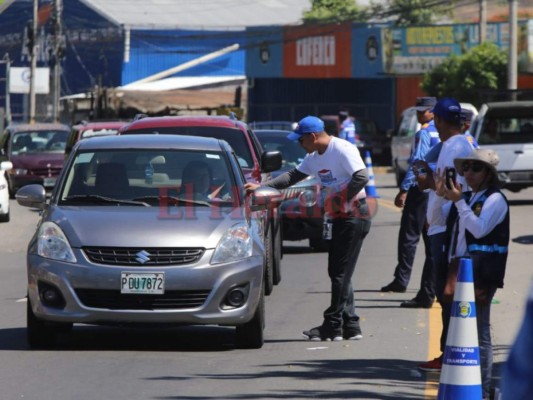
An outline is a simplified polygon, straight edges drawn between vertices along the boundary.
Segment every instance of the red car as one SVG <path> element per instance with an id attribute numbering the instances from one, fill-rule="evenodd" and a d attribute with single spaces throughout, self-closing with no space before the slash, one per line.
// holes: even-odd
<path id="1" fill-rule="evenodd" d="M 53 123 L 37 123 L 35 124 L 12 124 L 5 129 L 0 139 L 1 159 L 12 161 L 13 167 L 7 174 L 10 196 L 13 197 L 15 193 L 20 187 L 30 184 L 41 184 L 48 190 L 53 188 L 63 166 L 65 147 L 70 128 L 66 125 Z"/>
<path id="2" fill-rule="evenodd" d="M 83 139 L 94 137 L 102 136 L 117 135 L 120 128 L 127 123 L 123 121 L 105 121 L 91 122 L 83 121 L 73 126 L 67 140 L 65 151 L 65 159 L 68 157 L 72 149 L 77 142 Z"/>
<path id="3" fill-rule="evenodd" d="M 233 149 L 245 178 L 247 182 L 259 183 L 267 181 L 271 178 L 270 172 L 281 168 L 282 158 L 280 151 L 265 152 L 252 130 L 243 122 L 238 120 L 234 117 L 222 116 L 165 116 L 163 117 L 141 117 L 126 125 L 119 130 L 119 135 L 134 134 L 165 134 L 210 137 L 225 140 Z M 273 285 L 277 285 L 281 279 L 280 261 L 282 254 L 282 242 L 279 210 L 275 207 L 264 212 L 263 224 L 264 230 L 264 240 L 266 251 L 265 284 L 265 294 L 269 295 L 272 291 Z"/>

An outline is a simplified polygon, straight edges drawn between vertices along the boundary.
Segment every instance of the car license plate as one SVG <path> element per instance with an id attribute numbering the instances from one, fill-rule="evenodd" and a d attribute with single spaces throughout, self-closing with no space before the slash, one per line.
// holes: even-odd
<path id="1" fill-rule="evenodd" d="M 121 294 L 164 294 L 165 282 L 165 276 L 164 272 L 148 273 L 121 272 Z"/>
<path id="2" fill-rule="evenodd" d="M 54 187 L 56 183 L 56 178 L 49 177 L 45 177 L 43 181 L 43 186 L 46 187 Z"/>

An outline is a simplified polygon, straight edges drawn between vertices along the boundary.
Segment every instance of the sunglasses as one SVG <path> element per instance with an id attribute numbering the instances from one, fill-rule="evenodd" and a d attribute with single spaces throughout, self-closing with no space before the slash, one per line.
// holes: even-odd
<path id="1" fill-rule="evenodd" d="M 463 163 L 462 168 L 463 172 L 469 171 L 470 170 L 475 173 L 478 173 L 484 170 L 485 169 L 485 165 L 483 163 L 473 162 L 475 163 L 470 163 L 466 162 L 468 163 Z"/>

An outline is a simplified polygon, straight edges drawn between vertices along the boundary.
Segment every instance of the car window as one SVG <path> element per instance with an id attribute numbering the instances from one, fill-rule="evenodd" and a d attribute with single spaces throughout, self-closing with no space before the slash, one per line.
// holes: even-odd
<path id="1" fill-rule="evenodd" d="M 296 167 L 302 162 L 306 155 L 306 151 L 296 142 L 294 142 L 286 138 L 286 135 L 281 135 L 261 133 L 261 134 L 256 135 L 266 151 L 280 151 L 282 156 L 282 169 L 291 169 Z"/>
<path id="2" fill-rule="evenodd" d="M 12 136 L 11 149 L 12 155 L 48 152 L 56 152 L 63 153 L 65 149 L 68 131 L 47 130 L 42 130 L 40 131 L 23 131 L 17 132 Z"/>
<path id="3" fill-rule="evenodd" d="M 480 145 L 501 144 L 526 143 L 533 142 L 533 117 L 506 117 L 488 117 L 484 120 L 478 140 Z"/>
<path id="4" fill-rule="evenodd" d="M 151 128 L 134 130 L 123 132 L 123 134 L 152 134 L 156 133 L 163 134 L 188 135 L 192 136 L 209 137 L 224 140 L 232 147 L 239 159 L 240 166 L 246 168 L 253 168 L 254 164 L 249 145 L 244 134 L 240 129 L 236 129 L 217 127 L 200 127 L 179 126 L 175 127 Z"/>
<path id="5" fill-rule="evenodd" d="M 397 136 L 405 137 L 409 137 L 414 135 L 417 130 L 417 126 L 418 122 L 415 110 L 413 108 L 412 110 L 408 110 L 403 114 L 399 124 L 397 132 Z"/>
<path id="6" fill-rule="evenodd" d="M 162 197 L 170 196 L 190 201 L 202 201 L 211 205 L 228 205 L 235 201 L 232 189 L 235 185 L 235 178 L 226 155 L 222 152 L 181 150 L 128 149 L 130 150 L 105 150 L 77 153 L 70 165 L 60 192 L 60 203 L 79 202 L 85 201 L 89 204 L 95 204 L 91 196 L 101 196 L 114 199 L 145 202 L 151 205 L 158 205 Z M 106 203 L 95 203 L 101 205 Z"/>

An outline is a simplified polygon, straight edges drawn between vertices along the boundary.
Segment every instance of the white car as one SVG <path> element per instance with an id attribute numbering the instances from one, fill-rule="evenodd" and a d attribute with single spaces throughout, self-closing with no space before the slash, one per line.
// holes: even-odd
<path id="1" fill-rule="evenodd" d="M 408 161 L 410 157 L 412 147 L 414 140 L 414 136 L 420 129 L 420 125 L 418 122 L 415 107 L 409 107 L 403 111 L 397 128 L 392 136 L 391 147 L 392 167 L 395 173 L 397 185 L 399 186 L 403 180 L 407 171 L 409 165 Z M 460 103 L 462 109 L 466 109 L 472 111 L 473 114 L 472 121 L 477 117 L 478 111 L 475 106 L 469 103 Z"/>
<path id="2" fill-rule="evenodd" d="M 7 222 L 10 220 L 9 199 L 9 192 L 8 185 L 7 181 L 5 177 L 5 171 L 12 169 L 12 163 L 9 161 L 2 161 L 0 169 L 0 222 Z"/>
<path id="3" fill-rule="evenodd" d="M 503 101 L 501 102 L 490 102 L 482 105 L 478 117 L 471 128 L 471 133 L 476 139 L 481 147 L 495 150 L 501 159 L 497 167 L 500 181 L 504 184 L 504 188 L 512 192 L 516 192 L 533 186 L 533 101 Z"/>

